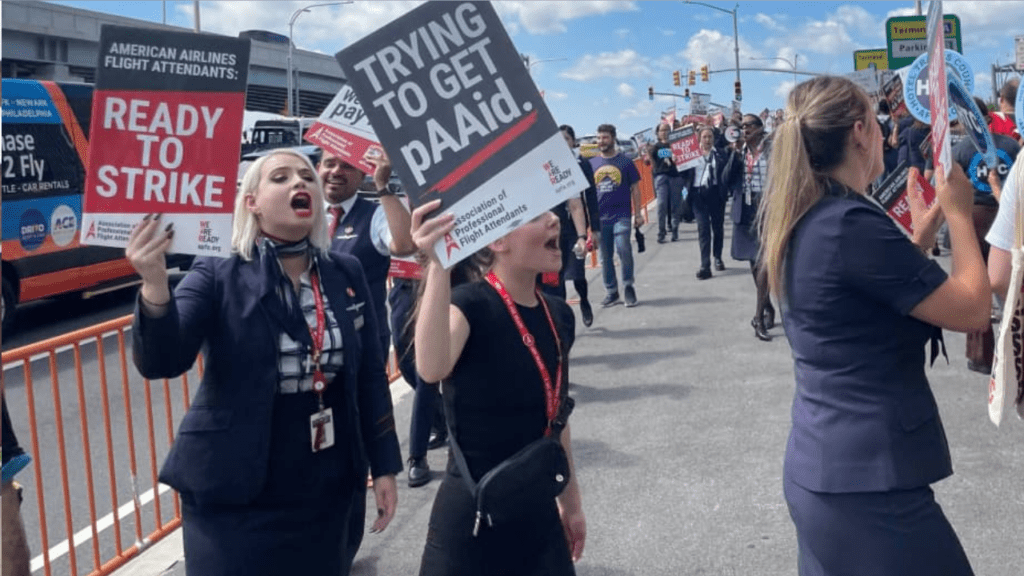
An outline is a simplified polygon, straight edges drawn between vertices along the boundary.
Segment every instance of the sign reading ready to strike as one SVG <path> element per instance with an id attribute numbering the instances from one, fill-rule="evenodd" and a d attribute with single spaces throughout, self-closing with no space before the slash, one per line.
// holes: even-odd
<path id="1" fill-rule="evenodd" d="M 216 36 L 104 25 L 101 31 L 99 59 L 91 120 L 91 138 L 83 210 L 81 243 L 124 248 L 132 229 L 147 213 L 164 213 L 163 221 L 174 226 L 176 232 L 170 248 L 171 252 L 229 257 L 230 241 L 250 45 L 250 41 Z"/>
<path id="2" fill-rule="evenodd" d="M 335 55 L 415 207 L 439 197 L 442 211 L 455 214 L 456 229 L 434 248 L 446 268 L 555 205 L 573 197 L 586 187 L 585 179 L 491 4 L 484 2 L 428 2 Z"/>

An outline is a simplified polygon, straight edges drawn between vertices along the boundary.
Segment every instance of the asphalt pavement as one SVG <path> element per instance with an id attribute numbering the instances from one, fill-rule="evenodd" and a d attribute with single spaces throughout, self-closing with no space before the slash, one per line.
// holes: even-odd
<path id="1" fill-rule="evenodd" d="M 694 278 L 699 262 L 695 224 L 683 224 L 679 242 L 655 243 L 656 225 L 646 225 L 647 251 L 636 258 L 637 308 L 595 306 L 595 323 L 588 329 L 579 324 L 570 363 L 570 391 L 578 403 L 571 421 L 574 454 L 588 526 L 586 548 L 576 572 L 589 576 L 661 575 L 795 575 L 797 542 L 782 493 L 782 460 L 789 427 L 793 385 L 791 353 L 781 327 L 773 328 L 771 343 L 755 339 L 750 323 L 755 303 L 749 264 L 729 259 L 729 223 L 726 234 L 726 270 L 703 282 Z M 1024 548 L 1019 544 L 1024 515 L 1024 422 L 1009 416 L 998 429 L 987 420 L 987 377 L 967 370 L 963 334 L 945 333 L 949 364 L 941 357 L 928 372 L 951 446 L 955 475 L 935 485 L 936 496 L 957 531 L 978 576 L 1018 576 L 1024 573 Z M 410 489 L 401 476 L 398 514 L 385 533 L 366 536 L 352 572 L 356 576 L 417 574 L 432 502 L 445 464 L 446 450 L 434 450 L 428 457 L 435 479 L 425 487 Z M 118 572 L 118 576 L 184 575 L 179 530 Z M 412 396 L 402 381 L 395 383 L 396 415 L 404 454 L 406 450 Z M 600 269 L 588 269 L 592 303 L 604 297 Z M 948 269 L 949 256 L 937 258 Z"/>

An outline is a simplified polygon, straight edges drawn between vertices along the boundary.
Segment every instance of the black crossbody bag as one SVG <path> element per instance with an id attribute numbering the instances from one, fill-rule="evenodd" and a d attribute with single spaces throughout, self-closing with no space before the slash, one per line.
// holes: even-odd
<path id="1" fill-rule="evenodd" d="M 514 302 L 497 276 L 492 272 L 486 276 L 487 282 L 497 291 L 518 329 L 525 345 L 533 356 L 545 386 L 546 414 L 550 419 L 544 435 L 505 460 L 483 475 L 479 482 L 474 481 L 463 453 L 457 441 L 457 423 L 454 407 L 454 397 L 458 392 L 448 385 L 442 395 L 452 451 L 459 471 L 475 501 L 476 508 L 473 535 L 477 536 L 482 522 L 491 527 L 525 517 L 541 509 L 564 491 L 570 480 L 570 470 L 568 457 L 560 441 L 560 436 L 574 407 L 574 402 L 566 393 L 568 384 L 566 355 L 546 301 L 538 289 L 537 296 L 550 324 L 559 354 L 557 381 L 553 383 L 537 349 L 534 338 L 530 335 L 517 310 Z"/>
<path id="2" fill-rule="evenodd" d="M 570 480 L 570 469 L 567 455 L 560 441 L 560 436 L 574 407 L 574 400 L 566 395 L 562 397 L 555 420 L 551 422 L 550 433 L 531 443 L 483 475 L 479 482 L 474 481 L 463 453 L 456 439 L 457 424 L 454 412 L 454 392 L 451 386 L 447 386 L 442 395 L 448 430 L 449 443 L 460 474 L 474 499 L 476 508 L 473 535 L 477 536 L 482 522 L 491 527 L 522 518 L 538 510 L 563 492 Z"/>

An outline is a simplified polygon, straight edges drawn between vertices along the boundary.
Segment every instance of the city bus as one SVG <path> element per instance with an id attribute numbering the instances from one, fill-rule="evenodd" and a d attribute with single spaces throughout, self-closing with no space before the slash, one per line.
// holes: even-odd
<path id="1" fill-rule="evenodd" d="M 2 197 L 2 330 L 5 335 L 12 325 L 17 307 L 23 303 L 64 294 L 77 293 L 87 297 L 135 283 L 139 280 L 121 248 L 82 246 L 79 242 L 93 87 L 88 84 L 3 78 L 2 84 Z M 192 258 L 186 255 L 171 255 L 167 266 L 188 269 Z"/>

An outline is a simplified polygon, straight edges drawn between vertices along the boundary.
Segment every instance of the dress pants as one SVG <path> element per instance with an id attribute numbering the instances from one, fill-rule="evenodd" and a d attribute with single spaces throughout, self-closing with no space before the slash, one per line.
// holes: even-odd
<path id="1" fill-rule="evenodd" d="M 698 242 L 700 253 L 702 269 L 710 269 L 711 264 L 710 259 L 712 253 L 716 259 L 721 259 L 724 240 L 723 235 L 725 205 L 726 199 L 714 190 L 706 190 L 702 188 L 694 188 L 690 195 L 690 199 L 698 227 Z"/>

